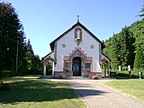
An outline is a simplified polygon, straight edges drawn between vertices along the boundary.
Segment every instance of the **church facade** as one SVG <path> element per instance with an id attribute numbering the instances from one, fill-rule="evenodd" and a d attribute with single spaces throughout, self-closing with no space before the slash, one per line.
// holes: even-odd
<path id="1" fill-rule="evenodd" d="M 55 77 L 61 77 L 65 78 L 71 76 L 88 76 L 86 77 L 98 76 L 100 79 L 102 75 L 102 65 L 107 64 L 109 68 L 110 61 L 102 52 L 102 50 L 104 47 L 103 43 L 93 34 L 83 25 L 79 22 L 79 21 L 75 24 L 69 29 L 50 43 L 51 52 L 44 57 L 43 56 L 44 71 L 44 75 L 46 75 L 46 66 L 49 61 L 51 61 L 53 65 L 52 74 Z"/>

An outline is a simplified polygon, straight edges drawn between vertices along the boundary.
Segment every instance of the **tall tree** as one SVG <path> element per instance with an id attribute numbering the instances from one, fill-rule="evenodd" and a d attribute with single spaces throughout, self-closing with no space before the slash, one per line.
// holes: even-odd
<path id="1" fill-rule="evenodd" d="M 135 50 L 136 53 L 134 65 L 135 68 L 138 69 L 144 68 L 144 47 L 143 49 L 144 45 L 144 44 L 141 43 L 137 44 L 136 42 L 136 52 Z M 144 41 L 144 40 L 143 39 L 143 41 Z"/>
<path id="2" fill-rule="evenodd" d="M 29 38 L 26 46 L 27 47 L 27 51 L 32 52 L 30 53 L 34 55 L 33 49 Z"/>
<path id="3" fill-rule="evenodd" d="M 105 42 L 107 47 L 104 49 L 104 53 L 108 55 L 108 56 L 112 61 L 111 65 L 113 69 L 117 69 L 119 65 L 126 66 L 131 65 L 133 67 L 135 53 L 134 55 L 134 45 L 133 45 L 135 41 L 135 37 L 134 39 L 133 34 L 129 29 L 129 27 L 124 27 L 120 33 L 114 34 L 112 38 L 111 38 Z"/>
<path id="4" fill-rule="evenodd" d="M 32 68 L 33 74 L 42 74 L 42 63 L 39 56 L 38 55 L 34 55 L 32 61 Z"/>
<path id="5" fill-rule="evenodd" d="M 26 53 L 27 65 L 27 69 L 30 70 L 32 69 L 32 65 L 33 65 L 32 61 L 34 56 L 34 54 L 31 43 L 30 44 L 30 39 L 28 39 L 28 41 L 26 45 Z"/>
<path id="6" fill-rule="evenodd" d="M 143 7 L 142 7 L 140 12 L 142 13 L 138 16 L 143 17 L 144 17 L 144 4 Z"/>
<path id="7" fill-rule="evenodd" d="M 134 67 L 138 69 L 143 68 L 144 68 L 144 19 L 142 19 L 139 25 L 141 26 L 137 26 L 137 32 L 135 33 L 136 37 L 135 47 L 136 51 L 135 50 L 136 55 L 135 58 Z"/>
<path id="8" fill-rule="evenodd" d="M 16 68 L 16 55 L 20 57 L 24 56 L 23 55 L 22 50 L 23 50 L 23 46 L 25 37 L 24 36 L 23 27 L 20 21 L 16 12 L 15 13 L 15 8 L 13 7 L 11 3 L 6 3 L 2 2 L 1 4 L 0 2 L 0 60 L 1 62 L 0 66 L 0 70 L 8 69 L 9 70 L 13 70 L 13 72 Z M 19 58 L 17 62 L 19 63 L 21 62 L 21 58 Z"/>
<path id="9" fill-rule="evenodd" d="M 25 74 L 21 72 L 26 72 L 33 69 L 34 68 L 33 63 L 36 67 L 36 63 L 37 63 L 41 62 L 39 58 L 40 57 L 35 56 L 33 51 L 32 46 L 29 39 L 28 42 L 26 42 L 24 33 L 23 28 L 23 26 L 20 21 L 16 12 L 15 13 L 15 8 L 13 7 L 11 3 L 6 3 L 2 2 L 1 4 L 0 2 L 0 63 L 0 72 L 3 70 L 10 70 L 12 75 L 16 75 Z M 22 71 L 20 72 L 18 71 L 16 73 L 16 70 L 18 70 Z M 40 62 L 37 62 L 38 61 Z"/>
<path id="10" fill-rule="evenodd" d="M 116 34 L 105 42 L 106 46 L 108 46 L 104 49 L 104 53 L 108 55 L 112 62 L 111 64 L 113 69 L 117 68 L 118 65 L 122 65 L 125 66 L 130 65 L 135 68 L 140 69 L 140 68 L 144 68 L 144 18 L 135 22 L 130 26 L 128 27 L 124 27 L 121 32 L 120 32 Z M 144 5 L 143 8 L 141 10 L 141 14 L 138 16 L 143 17 L 144 15 Z"/>
<path id="11" fill-rule="evenodd" d="M 129 28 L 125 26 L 119 34 L 119 39 L 120 41 L 119 42 L 121 47 L 119 52 L 120 56 L 120 61 L 121 61 L 120 65 L 125 66 L 131 65 L 132 68 L 133 66 L 134 60 L 134 56 L 135 56 L 134 52 L 135 48 L 134 50 L 134 44 L 135 40 L 133 36 L 133 33 L 129 31 Z"/>
<path id="12" fill-rule="evenodd" d="M 41 72 L 43 70 L 41 69 L 42 67 L 41 61 L 38 55 L 34 55 L 33 49 L 29 38 L 28 40 L 25 44 L 25 58 L 23 62 L 23 64 L 24 70 L 23 68 L 24 73 L 21 74 L 37 74 Z"/>
<path id="13" fill-rule="evenodd" d="M 120 64 L 120 53 L 119 52 L 121 47 L 119 43 L 119 39 L 118 35 L 115 34 L 112 40 L 112 48 L 111 46 L 112 50 L 111 48 L 112 52 L 112 59 L 111 57 L 112 63 L 112 67 L 113 69 L 117 69 Z"/>
<path id="14" fill-rule="evenodd" d="M 136 39 L 135 46 L 136 51 L 134 52 L 136 53 L 135 58 L 134 67 L 138 69 L 143 68 L 144 68 L 144 19 L 140 20 L 142 21 L 136 22 L 138 23 L 136 27 L 137 28 L 133 30 L 135 30 L 135 35 Z M 140 12 L 142 13 L 138 16 L 143 17 L 144 17 L 144 4 L 143 7 L 142 7 Z"/>

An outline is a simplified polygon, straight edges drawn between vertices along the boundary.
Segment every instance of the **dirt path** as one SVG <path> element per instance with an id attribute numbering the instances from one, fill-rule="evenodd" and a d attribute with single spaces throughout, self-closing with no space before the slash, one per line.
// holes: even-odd
<path id="1" fill-rule="evenodd" d="M 108 87 L 102 85 L 102 83 L 109 81 L 110 80 L 83 80 L 79 79 L 67 80 L 59 80 L 55 79 L 52 81 L 65 82 L 63 83 L 68 83 L 72 84 L 74 88 L 78 93 L 84 100 L 89 108 L 144 108 L 144 102 L 139 101 L 130 97 L 117 92 L 113 90 L 108 88 Z"/>

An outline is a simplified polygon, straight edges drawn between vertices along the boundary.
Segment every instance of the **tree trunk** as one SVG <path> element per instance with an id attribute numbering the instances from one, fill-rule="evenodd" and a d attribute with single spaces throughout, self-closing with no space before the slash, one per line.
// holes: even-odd
<path id="1" fill-rule="evenodd" d="M 10 88 L 9 89 L 9 84 L 7 83 L 3 83 L 2 78 L 0 81 L 1 81 L 2 89 L 5 90 L 9 90 Z"/>
<path id="2" fill-rule="evenodd" d="M 5 85 L 1 79 L 1 84 L 4 86 Z"/>

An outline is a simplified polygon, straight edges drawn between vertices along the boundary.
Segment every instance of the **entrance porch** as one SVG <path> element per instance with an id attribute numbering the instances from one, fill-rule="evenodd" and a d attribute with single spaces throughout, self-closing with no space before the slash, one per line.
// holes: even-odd
<path id="1" fill-rule="evenodd" d="M 102 73 L 103 72 L 99 71 L 94 72 L 93 70 L 94 65 L 95 66 L 93 62 L 92 57 L 86 55 L 88 54 L 84 53 L 85 52 L 80 49 L 82 48 L 76 48 L 76 49 L 72 51 L 73 52 L 68 55 L 70 56 L 63 56 L 63 62 L 62 64 L 63 68 L 64 69 L 59 71 L 55 70 L 55 65 L 54 54 L 53 52 L 49 54 L 43 58 L 43 62 L 44 68 L 43 72 L 44 74 L 42 75 L 46 76 L 46 74 L 47 66 L 48 62 L 53 62 L 51 63 L 52 65 L 52 76 L 56 78 L 67 78 L 73 76 L 80 76 L 92 78 L 90 77 L 95 76 L 99 76 L 97 77 L 102 78 Z M 107 74 L 105 73 L 108 73 L 109 78 L 110 76 L 110 60 L 103 54 L 101 54 L 101 59 L 100 63 L 96 64 L 97 65 L 101 66 L 101 68 L 104 72 L 105 77 Z"/>

